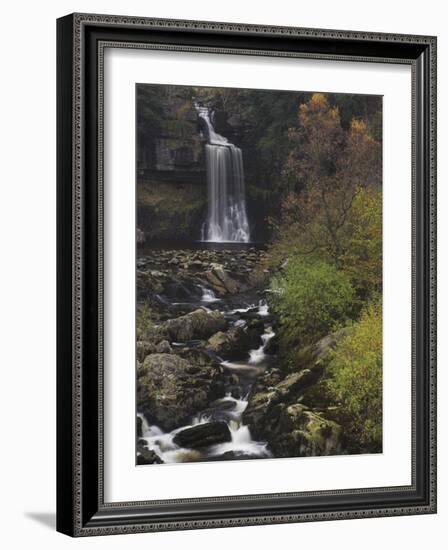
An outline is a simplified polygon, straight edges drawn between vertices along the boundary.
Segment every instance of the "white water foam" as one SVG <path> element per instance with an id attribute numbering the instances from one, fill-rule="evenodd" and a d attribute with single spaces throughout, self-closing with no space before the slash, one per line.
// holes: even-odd
<path id="1" fill-rule="evenodd" d="M 222 300 L 221 299 L 216 297 L 215 293 L 210 289 L 208 289 L 205 287 L 201 285 L 199 285 L 202 291 L 202 293 L 201 302 L 212 303 L 218 302 Z"/>
<path id="2" fill-rule="evenodd" d="M 210 118 L 209 108 L 196 105 L 199 117 L 203 120 L 207 128 L 208 136 L 208 143 L 206 147 L 206 158 L 208 189 L 208 209 L 207 218 L 202 239 L 209 242 L 241 242 L 246 243 L 250 241 L 250 232 L 246 209 L 245 186 L 242 153 L 241 149 L 232 144 L 224 137 L 216 133 Z"/>
<path id="3" fill-rule="evenodd" d="M 261 316 L 265 316 L 269 315 L 269 309 L 267 304 L 266 301 L 262 300 L 260 300 L 258 306 L 258 314 Z"/>
<path id="4" fill-rule="evenodd" d="M 268 327 L 268 329 L 261 337 L 262 341 L 262 345 L 258 348 L 249 352 L 249 364 L 255 365 L 261 363 L 265 360 L 267 356 L 265 352 L 265 348 L 270 339 L 272 339 L 275 335 L 271 327 Z"/>

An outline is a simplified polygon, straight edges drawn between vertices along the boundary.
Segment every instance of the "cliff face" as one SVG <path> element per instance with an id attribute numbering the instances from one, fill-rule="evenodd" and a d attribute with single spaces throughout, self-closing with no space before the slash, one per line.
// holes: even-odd
<path id="1" fill-rule="evenodd" d="M 140 86 L 137 92 L 137 112 L 143 114 L 138 121 L 137 184 L 137 213 L 138 225 L 150 240 L 195 240 L 199 238 L 207 200 L 206 173 L 204 150 L 204 141 L 199 131 L 197 114 L 191 99 L 191 88 L 164 86 Z"/>

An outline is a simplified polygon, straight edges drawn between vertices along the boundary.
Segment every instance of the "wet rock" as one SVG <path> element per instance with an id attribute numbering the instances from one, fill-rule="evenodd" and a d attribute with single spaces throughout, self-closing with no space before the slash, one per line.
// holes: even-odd
<path id="1" fill-rule="evenodd" d="M 137 465 L 156 464 L 163 464 L 163 460 L 153 451 L 147 449 L 143 447 L 139 447 L 137 453 Z"/>
<path id="2" fill-rule="evenodd" d="M 224 396 L 224 388 L 219 370 L 210 364 L 198 365 L 193 365 L 186 360 L 174 354 L 153 354 L 147 356 L 137 371 L 137 407 L 149 421 L 159 426 L 166 431 L 170 431 L 184 424 L 188 423 L 195 414 L 206 408 L 211 401 Z"/>
<path id="3" fill-rule="evenodd" d="M 214 352 L 219 356 L 224 357 L 227 359 L 244 359 L 247 355 L 249 350 L 257 347 L 261 344 L 260 335 L 260 331 L 252 330 L 247 327 L 239 326 L 230 328 L 227 332 L 218 332 L 209 339 L 207 344 L 207 348 Z"/>
<path id="4" fill-rule="evenodd" d="M 217 422 L 211 422 L 197 425 L 178 432 L 173 439 L 174 443 L 182 447 L 193 448 L 199 448 L 231 441 L 231 435 L 228 426 L 225 422 L 219 421 Z"/>
<path id="5" fill-rule="evenodd" d="M 261 334 L 264 332 L 265 328 L 265 320 L 264 316 L 263 318 L 258 315 L 254 316 L 256 317 L 249 317 L 246 322 L 248 329 L 254 330 Z M 258 310 L 258 307 L 254 309 Z M 243 315 L 244 318 L 244 312 L 242 315 Z"/>
<path id="6" fill-rule="evenodd" d="M 240 312 L 239 315 L 241 319 L 246 320 L 250 324 L 254 326 L 258 323 L 267 323 L 272 321 L 273 319 L 272 315 L 266 315 L 260 316 L 259 309 L 258 307 L 249 309 L 247 312 Z"/>
<path id="7" fill-rule="evenodd" d="M 231 420 L 239 420 L 240 414 L 237 410 L 237 405 L 236 401 L 233 401 L 224 399 L 211 403 L 209 408 L 201 412 L 201 416 L 208 419 L 210 421 L 222 421 L 227 422 Z"/>
<path id="8" fill-rule="evenodd" d="M 278 333 L 277 335 L 277 332 L 274 336 L 267 341 L 264 349 L 265 353 L 271 355 L 277 355 L 279 352 L 279 343 L 280 345 Z"/>

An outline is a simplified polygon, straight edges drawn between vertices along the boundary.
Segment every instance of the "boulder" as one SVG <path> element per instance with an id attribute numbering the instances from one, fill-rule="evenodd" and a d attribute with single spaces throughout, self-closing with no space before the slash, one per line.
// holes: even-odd
<path id="1" fill-rule="evenodd" d="M 169 341 L 183 342 L 196 339 L 205 339 L 217 332 L 226 328 L 227 322 L 222 313 L 218 311 L 208 312 L 202 309 L 198 309 L 190 313 L 168 321 L 164 325 Z"/>
<path id="2" fill-rule="evenodd" d="M 340 454 L 342 429 L 340 425 L 333 421 L 326 418 L 321 414 L 311 410 L 301 404 L 294 404 L 283 408 L 278 420 L 278 428 L 277 433 L 282 434 L 273 437 L 270 441 L 270 446 L 276 456 L 284 457 L 289 456 L 320 456 L 336 454 Z"/>
<path id="3" fill-rule="evenodd" d="M 221 296 L 225 296 L 228 292 L 222 282 L 212 271 L 209 270 L 204 272 L 202 276 L 204 277 L 206 284 L 212 288 L 216 295 Z"/>
<path id="4" fill-rule="evenodd" d="M 244 423 L 251 427 L 251 432 L 255 437 L 270 440 L 277 430 L 279 417 L 284 407 L 288 404 L 294 403 L 303 394 L 304 390 L 317 382 L 322 372 L 322 367 L 317 365 L 312 368 L 292 373 L 273 386 L 267 386 L 263 383 L 263 379 L 258 383 L 254 391 L 250 397 L 248 406 L 243 415 Z M 276 376 L 272 381 L 278 379 Z"/>
<path id="5" fill-rule="evenodd" d="M 321 375 L 323 370 L 320 365 L 315 365 L 314 367 L 290 374 L 281 382 L 275 386 L 275 391 L 282 400 L 285 401 L 298 397 L 305 389 L 317 382 Z"/>
<path id="6" fill-rule="evenodd" d="M 183 430 L 176 434 L 173 440 L 176 444 L 182 447 L 193 448 L 199 448 L 231 441 L 231 435 L 227 424 L 222 421 L 217 421 L 197 425 Z"/>
<path id="7" fill-rule="evenodd" d="M 186 360 L 174 354 L 156 354 L 148 355 L 137 371 L 137 407 L 149 421 L 159 426 L 165 431 L 170 431 L 179 426 L 188 423 L 195 414 L 206 408 L 211 401 L 224 396 L 224 387 L 220 378 L 220 371 L 210 364 L 193 365 Z"/>
<path id="8" fill-rule="evenodd" d="M 221 264 L 211 263 L 210 265 L 210 269 L 203 274 L 209 284 L 221 295 L 228 293 L 233 294 L 242 290 L 242 286 L 240 282 L 231 277 L 229 273 Z"/>
<path id="9" fill-rule="evenodd" d="M 273 337 L 268 340 L 265 346 L 264 350 L 266 354 L 272 355 L 276 355 L 279 353 L 280 349 L 280 343 L 278 334 L 276 333 Z"/>
<path id="10" fill-rule="evenodd" d="M 228 339 L 228 334 L 221 331 L 219 331 L 211 337 L 208 341 L 207 347 L 216 353 L 221 353 L 226 347 L 228 343 L 229 337 Z"/>
<path id="11" fill-rule="evenodd" d="M 220 331 L 213 335 L 208 341 L 207 348 L 223 358 L 228 359 L 242 359 L 246 358 L 249 350 L 256 348 L 261 344 L 260 331 L 241 326 L 235 326 L 224 332 Z"/>
<path id="12" fill-rule="evenodd" d="M 172 349 L 170 344 L 167 340 L 163 340 L 157 344 L 155 351 L 157 353 L 172 353 Z"/>
<path id="13" fill-rule="evenodd" d="M 275 397 L 275 390 L 261 391 L 254 392 L 251 396 L 247 407 L 243 414 L 243 422 L 250 426 L 251 433 L 255 438 L 264 437 L 264 434 L 270 431 L 269 426 L 273 418 L 273 401 Z"/>
<path id="14" fill-rule="evenodd" d="M 202 416 L 207 418 L 211 421 L 227 421 L 230 419 L 234 419 L 235 417 L 236 402 L 227 400 L 219 400 L 210 404 L 210 407 L 202 412 Z"/>

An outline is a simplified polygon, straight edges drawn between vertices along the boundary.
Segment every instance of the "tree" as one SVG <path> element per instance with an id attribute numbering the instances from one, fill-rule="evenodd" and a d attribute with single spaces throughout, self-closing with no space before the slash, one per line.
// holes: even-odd
<path id="1" fill-rule="evenodd" d="M 382 286 L 382 201 L 381 191 L 374 188 L 364 188 L 355 196 L 347 224 L 347 237 L 343 247 L 345 251 L 341 258 L 341 268 L 349 277 L 360 299 L 364 300 L 370 296 L 381 292 Z"/>
<path id="2" fill-rule="evenodd" d="M 284 176 L 289 191 L 283 198 L 281 220 L 273 223 L 279 244 L 277 252 L 284 253 L 285 244 L 291 243 L 293 238 L 296 253 L 302 255 L 319 255 L 330 259 L 340 267 L 342 257 L 346 254 L 348 224 L 355 199 L 361 190 L 369 187 L 378 188 L 381 183 L 381 146 L 369 133 L 367 126 L 362 120 L 353 119 L 348 130 L 342 129 L 338 107 L 331 106 L 325 94 L 316 94 L 299 107 L 297 125 L 289 130 L 289 136 L 292 146 L 285 165 Z"/>
<path id="3" fill-rule="evenodd" d="M 141 84 L 136 87 L 137 119 L 137 130 L 139 139 L 143 140 L 155 135 L 159 132 L 164 121 L 165 100 L 167 86 L 142 85 Z"/>
<path id="4" fill-rule="evenodd" d="M 345 434 L 349 441 L 349 446 L 353 452 L 380 452 L 382 447 L 382 310 L 380 301 L 368 304 L 358 322 L 353 325 L 346 336 L 337 344 L 335 349 L 330 352 L 327 368 L 327 379 L 325 383 L 329 396 L 340 406 L 340 421 L 344 427 Z"/>

